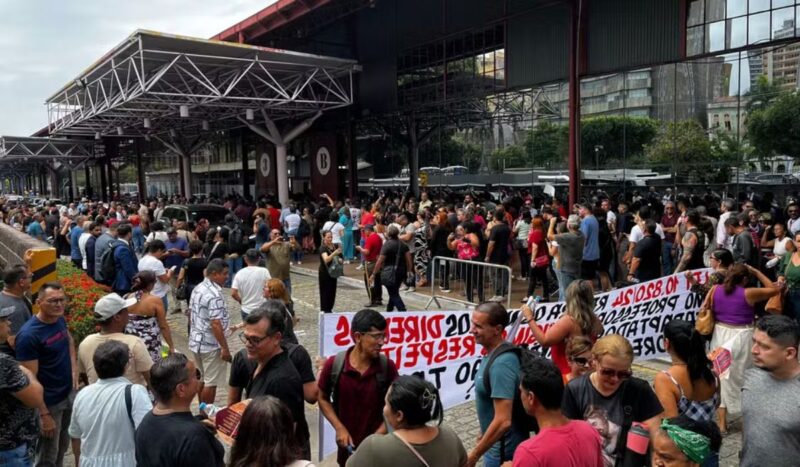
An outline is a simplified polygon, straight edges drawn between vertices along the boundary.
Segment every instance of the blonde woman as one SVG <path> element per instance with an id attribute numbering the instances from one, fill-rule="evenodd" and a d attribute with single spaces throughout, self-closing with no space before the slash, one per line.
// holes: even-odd
<path id="1" fill-rule="evenodd" d="M 656 430 L 664 411 L 655 393 L 647 381 L 634 377 L 631 368 L 634 356 L 631 344 L 619 334 L 609 334 L 597 340 L 592 350 L 596 370 L 572 380 L 566 385 L 562 407 L 563 414 L 569 418 L 588 421 L 602 437 L 604 465 L 610 467 L 617 464 L 617 458 L 622 453 L 627 456 L 633 452 L 625 450 L 627 435 L 633 422 L 643 423 L 650 430 Z M 635 465 L 642 465 L 643 459 L 637 459 Z"/>
<path id="2" fill-rule="evenodd" d="M 569 285 L 566 291 L 566 302 L 564 311 L 555 324 L 545 331 L 536 323 L 533 311 L 526 305 L 521 306 L 521 311 L 536 340 L 540 345 L 551 348 L 551 357 L 563 375 L 570 374 L 571 370 L 566 352 L 567 340 L 574 337 L 584 336 L 593 341 L 602 333 L 603 325 L 594 313 L 594 302 L 592 285 L 590 281 L 576 280 Z"/>

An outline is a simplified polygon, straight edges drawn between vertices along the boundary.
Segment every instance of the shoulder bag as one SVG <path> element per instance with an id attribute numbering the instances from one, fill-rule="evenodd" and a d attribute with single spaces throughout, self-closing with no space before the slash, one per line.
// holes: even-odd
<path id="1" fill-rule="evenodd" d="M 380 276 L 382 284 L 390 286 L 399 285 L 399 281 L 397 275 L 401 253 L 401 246 L 398 240 L 396 240 L 397 244 L 397 250 L 396 255 L 395 262 L 393 266 L 388 266 L 384 264 L 380 273 Z"/>
<path id="2" fill-rule="evenodd" d="M 331 259 L 330 263 L 328 263 L 327 268 L 328 273 L 331 278 L 337 278 L 342 276 L 344 272 L 343 269 L 343 260 L 340 256 L 336 256 Z"/>
<path id="3" fill-rule="evenodd" d="M 713 308 L 714 295 L 718 286 L 714 285 L 709 291 L 704 300 L 696 316 L 695 328 L 701 335 L 708 336 L 713 333 L 715 325 L 715 318 Z"/>
<path id="4" fill-rule="evenodd" d="M 417 458 L 425 467 L 430 467 L 430 465 L 418 451 L 407 441 L 401 437 L 395 432 L 391 433 L 404 444 Z"/>

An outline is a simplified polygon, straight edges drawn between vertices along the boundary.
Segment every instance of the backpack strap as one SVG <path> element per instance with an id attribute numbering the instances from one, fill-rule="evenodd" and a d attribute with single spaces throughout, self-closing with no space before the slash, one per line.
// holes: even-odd
<path id="1" fill-rule="evenodd" d="M 129 420 L 132 428 L 135 433 L 136 427 L 132 415 L 132 384 L 126 385 L 124 394 L 127 414 Z"/>
<path id="2" fill-rule="evenodd" d="M 385 395 L 385 390 L 388 389 L 387 381 L 388 379 L 388 359 L 385 354 L 381 353 L 379 356 L 380 366 L 380 371 L 376 373 L 376 378 L 378 386 L 380 392 Z"/>
<path id="3" fill-rule="evenodd" d="M 483 369 L 483 383 L 485 391 L 491 396 L 491 390 L 490 369 L 496 358 L 505 353 L 511 351 L 516 353 L 517 347 L 507 341 L 503 341 L 500 345 L 493 350 L 486 358 L 486 364 Z"/>
<path id="4" fill-rule="evenodd" d="M 338 383 L 343 370 L 346 356 L 346 351 L 340 351 L 334 358 L 331 373 L 331 385 L 330 396 L 332 405 L 337 409 L 338 389 Z"/>

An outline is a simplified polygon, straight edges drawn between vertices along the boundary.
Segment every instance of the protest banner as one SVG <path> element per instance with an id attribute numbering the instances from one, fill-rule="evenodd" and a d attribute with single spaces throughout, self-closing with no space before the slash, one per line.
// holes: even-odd
<path id="1" fill-rule="evenodd" d="M 473 400 L 474 381 L 483 351 L 470 333 L 471 321 L 470 310 L 452 311 L 391 312 L 383 314 L 387 321 L 386 338 L 382 350 L 396 365 L 400 374 L 417 374 L 432 382 L 439 390 L 445 409 Z M 596 295 L 594 312 L 604 325 L 604 334 L 618 333 L 631 341 L 637 361 L 667 356 L 663 345 L 663 327 L 672 319 L 683 319 L 693 322 L 702 302 L 701 298 L 690 291 L 690 284 L 682 273 Z M 353 345 L 350 329 L 350 322 L 355 313 L 337 313 L 333 314 L 320 314 L 320 351 L 322 356 L 331 357 Z M 520 310 L 510 310 L 510 323 L 506 330 L 506 339 L 547 355 L 550 350 L 541 348 L 527 325 L 519 325 L 521 314 Z M 565 302 L 535 304 L 533 309 L 535 321 L 544 330 L 553 325 L 564 312 Z M 336 451 L 334 430 L 320 414 L 320 458 Z M 704 269 L 691 272 L 701 284 L 706 281 L 711 270 Z"/>

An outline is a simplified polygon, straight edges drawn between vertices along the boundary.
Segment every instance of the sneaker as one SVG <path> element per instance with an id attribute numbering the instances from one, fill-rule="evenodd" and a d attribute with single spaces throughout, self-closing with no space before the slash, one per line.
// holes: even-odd
<path id="1" fill-rule="evenodd" d="M 409 287 L 405 290 L 408 292 L 415 292 L 415 288 L 416 289 L 413 285 L 412 287 Z"/>
<path id="2" fill-rule="evenodd" d="M 487 301 L 496 302 L 502 302 L 504 298 L 504 297 L 497 295 L 496 295 L 492 297 Z"/>
<path id="3" fill-rule="evenodd" d="M 297 265 L 301 265 L 303 263 L 301 261 L 297 261 Z"/>
<path id="4" fill-rule="evenodd" d="M 452 291 L 448 288 L 440 288 L 440 291 L 443 293 L 448 293 Z"/>
<path id="5" fill-rule="evenodd" d="M 408 286 L 404 284 L 402 285 L 401 285 L 399 289 L 400 291 L 404 291 L 408 290 Z"/>
<path id="6" fill-rule="evenodd" d="M 369 308 L 377 306 L 377 304 L 375 303 L 370 302 L 363 305 L 364 308 Z"/>
<path id="7" fill-rule="evenodd" d="M 364 268 L 363 264 L 361 264 L 354 269 L 358 270 L 359 270 L 359 271 L 364 269 Z"/>

